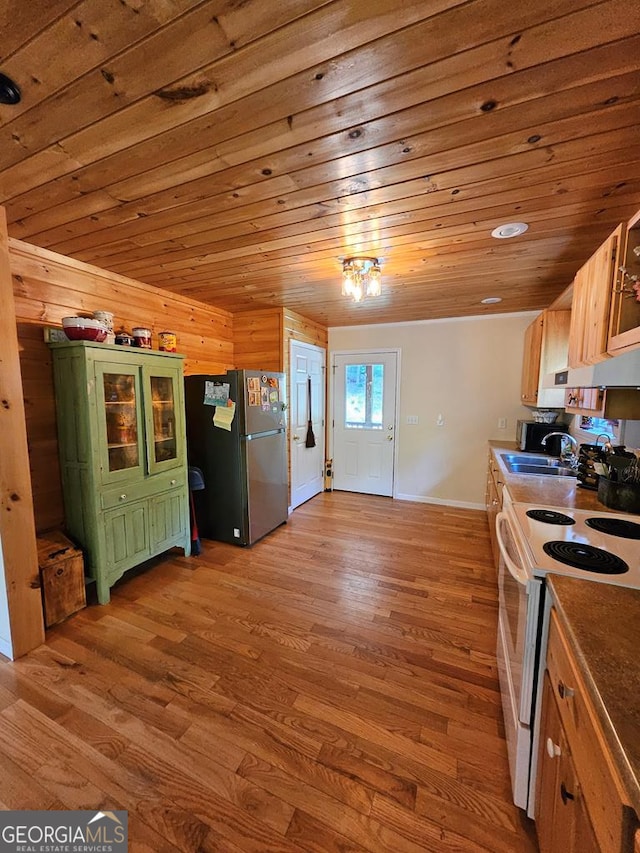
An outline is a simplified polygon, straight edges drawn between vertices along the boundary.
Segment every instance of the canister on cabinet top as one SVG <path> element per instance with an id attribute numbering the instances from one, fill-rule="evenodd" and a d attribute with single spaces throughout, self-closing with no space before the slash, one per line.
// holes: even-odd
<path id="1" fill-rule="evenodd" d="M 177 337 L 176 333 L 168 331 L 163 331 L 158 334 L 159 346 L 159 351 L 172 352 L 177 352 Z"/>
<path id="2" fill-rule="evenodd" d="M 145 327 L 135 327 L 133 330 L 133 341 L 135 346 L 142 348 L 151 349 L 152 343 L 152 330 Z"/>

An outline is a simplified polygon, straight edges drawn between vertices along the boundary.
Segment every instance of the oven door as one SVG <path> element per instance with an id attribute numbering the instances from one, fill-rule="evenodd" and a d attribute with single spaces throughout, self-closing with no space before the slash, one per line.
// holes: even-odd
<path id="1" fill-rule="evenodd" d="M 504 647 L 502 651 L 512 693 L 512 703 L 520 723 L 531 725 L 535 672 L 535 668 L 541 588 L 541 581 L 532 576 L 520 549 L 508 513 L 499 513 L 496 520 L 496 532 L 500 553 L 498 573 L 499 599 L 499 633 Z"/>

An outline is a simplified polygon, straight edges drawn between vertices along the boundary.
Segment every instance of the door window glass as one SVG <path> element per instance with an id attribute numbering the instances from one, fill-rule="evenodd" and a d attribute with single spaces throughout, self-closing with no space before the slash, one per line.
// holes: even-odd
<path id="1" fill-rule="evenodd" d="M 154 439 L 153 445 L 155 462 L 161 462 L 177 458 L 177 444 L 175 424 L 175 407 L 173 381 L 171 377 L 163 376 L 150 376 L 152 399 Z"/>
<path id="2" fill-rule="evenodd" d="M 135 375 L 129 374 L 104 373 L 103 382 L 109 471 L 114 471 L 137 467 L 139 463 L 138 429 L 136 409 L 136 392 Z"/>
<path id="3" fill-rule="evenodd" d="M 368 429 L 381 430 L 383 425 L 383 400 L 384 364 L 350 364 L 345 366 L 345 420 L 344 425 L 346 429 Z"/>

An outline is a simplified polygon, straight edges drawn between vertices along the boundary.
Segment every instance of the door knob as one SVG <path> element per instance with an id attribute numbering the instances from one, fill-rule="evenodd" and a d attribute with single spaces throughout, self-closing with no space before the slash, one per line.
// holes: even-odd
<path id="1" fill-rule="evenodd" d="M 388 435 L 387 438 L 388 441 L 392 441 L 393 440 L 393 436 L 392 435 Z"/>
<path id="2" fill-rule="evenodd" d="M 300 439 L 300 437 L 299 436 L 294 434 L 293 436 L 293 440 L 295 441 L 299 441 Z"/>

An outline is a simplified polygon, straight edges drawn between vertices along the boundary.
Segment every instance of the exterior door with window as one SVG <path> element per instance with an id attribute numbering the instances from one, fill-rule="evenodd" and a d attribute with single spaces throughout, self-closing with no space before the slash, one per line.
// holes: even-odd
<path id="1" fill-rule="evenodd" d="M 396 418 L 397 352 L 367 352 L 363 353 L 336 354 L 334 358 L 333 485 L 335 489 L 388 496 L 393 494 Z"/>

